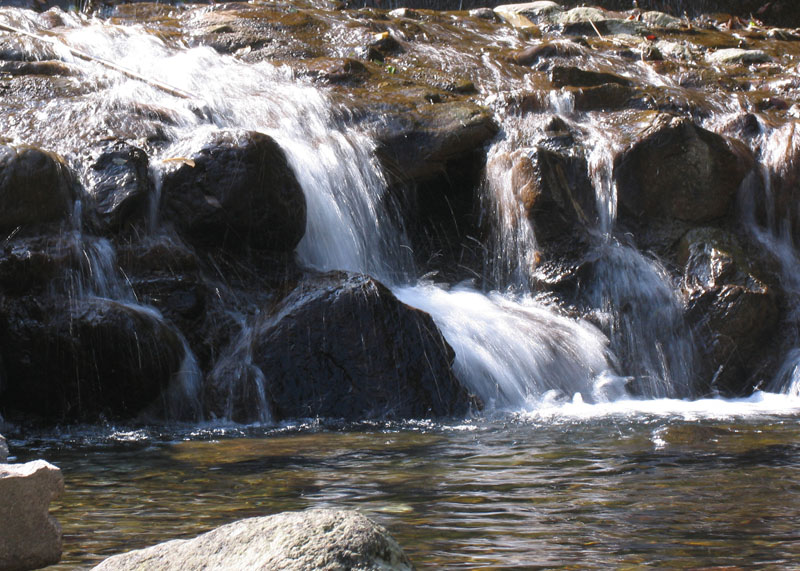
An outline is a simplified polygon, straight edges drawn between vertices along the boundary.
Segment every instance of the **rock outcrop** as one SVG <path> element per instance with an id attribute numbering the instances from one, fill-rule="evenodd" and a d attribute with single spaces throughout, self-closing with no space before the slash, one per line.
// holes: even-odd
<path id="1" fill-rule="evenodd" d="M 349 569 L 363 571 L 410 571 L 414 567 L 395 540 L 383 528 L 357 512 L 319 509 L 247 519 L 228 524 L 190 540 L 174 540 L 151 547 L 112 557 L 95 567 L 95 571 L 131 571 L 141 569 L 152 571 L 180 569 L 187 571 L 199 571 L 205 569 L 225 569 L 233 571 L 280 570 L 292 571 Z"/>
<path id="2" fill-rule="evenodd" d="M 47 511 L 51 501 L 60 497 L 63 492 L 63 478 L 59 469 L 42 460 L 21 464 L 0 464 L 0 525 L 2 529 L 0 536 L 0 569 L 7 571 L 21 571 L 39 568 L 58 563 L 61 557 L 62 547 L 62 533 L 60 525 Z"/>
<path id="3" fill-rule="evenodd" d="M 263 391 L 275 419 L 306 417 L 344 418 L 348 420 L 385 418 L 394 419 L 462 415 L 469 409 L 470 399 L 451 371 L 454 354 L 429 315 L 402 303 L 382 284 L 366 276 L 333 273 L 306 280 L 252 330 L 246 330 L 243 339 L 234 343 L 234 351 L 211 376 L 206 392 L 206 402 L 217 415 L 247 421 L 258 419 L 258 392 Z"/>

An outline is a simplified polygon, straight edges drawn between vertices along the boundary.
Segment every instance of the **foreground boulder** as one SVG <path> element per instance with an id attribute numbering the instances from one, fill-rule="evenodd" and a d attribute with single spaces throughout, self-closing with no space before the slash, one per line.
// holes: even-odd
<path id="1" fill-rule="evenodd" d="M 5 370 L 1 401 L 3 410 L 37 415 L 51 420 L 96 420 L 102 416 L 109 418 L 132 417 L 158 397 L 179 370 L 184 353 L 180 338 L 154 311 L 101 299 L 70 301 L 62 298 L 38 300 L 5 298 L 0 306 L 0 315 L 2 347 L 1 352 Z"/>
<path id="2" fill-rule="evenodd" d="M 249 570 L 331 570 L 348 569 L 364 571 L 412 570 L 413 566 L 398 544 L 383 528 L 357 512 L 319 509 L 241 520 L 221 527 L 190 540 L 174 540 L 145 549 L 111 557 L 93 569 L 100 571 L 116 571 L 146 569 L 151 571 L 180 569 L 187 571 L 206 569 Z"/>
<path id="3" fill-rule="evenodd" d="M 62 221 L 70 215 L 76 194 L 76 185 L 74 177 L 62 159 L 56 155 L 34 147 L 0 145 L 0 232 L 9 233 L 19 228 L 39 227 L 43 224 Z"/>
<path id="4" fill-rule="evenodd" d="M 3 530 L 0 534 L 0 569 L 7 571 L 19 571 L 39 568 L 60 562 L 62 547 L 62 534 L 60 525 L 48 512 L 48 507 L 51 501 L 57 499 L 62 495 L 64 487 L 63 478 L 58 468 L 42 460 L 38 460 L 24 464 L 0 464 L 0 526 Z"/>
<path id="5" fill-rule="evenodd" d="M 614 174 L 617 181 L 621 213 L 638 218 L 670 218 L 693 223 L 705 223 L 724 217 L 730 210 L 739 185 L 753 164 L 752 156 L 739 144 L 695 125 L 691 119 L 662 115 L 655 118 L 643 137 L 615 159 Z"/>
<path id="6" fill-rule="evenodd" d="M 204 247 L 221 246 L 234 248 L 249 247 L 261 250 L 292 251 L 302 238 L 305 231 L 306 217 L 305 197 L 282 149 L 271 137 L 257 132 L 221 132 L 216 134 L 197 152 L 190 158 L 184 159 L 178 168 L 165 174 L 162 185 L 164 214 L 193 245 Z"/>
<path id="7" fill-rule="evenodd" d="M 454 354 L 429 315 L 401 303 L 385 286 L 367 276 L 332 273 L 304 282 L 271 313 L 251 330 L 246 330 L 233 351 L 215 370 L 206 389 L 206 400 L 213 414 L 243 422 L 260 419 L 259 403 L 268 405 L 275 419 L 315 417 L 342 418 L 349 420 L 380 418 L 396 419 L 437 417 L 465 414 L 469 407 L 469 397 L 451 371 Z"/>

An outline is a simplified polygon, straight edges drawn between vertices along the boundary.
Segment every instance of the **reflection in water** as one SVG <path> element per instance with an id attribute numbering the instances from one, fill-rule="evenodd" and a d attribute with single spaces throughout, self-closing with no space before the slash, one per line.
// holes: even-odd
<path id="1" fill-rule="evenodd" d="M 501 422 L 474 421 L 448 426 L 419 423 L 322 428 L 313 424 L 270 429 L 232 427 L 167 431 L 86 431 L 11 443 L 28 458 L 43 457 L 58 464 L 66 475 L 67 493 L 55 511 L 65 530 L 65 555 L 60 570 L 89 565 L 111 554 L 178 537 L 188 537 L 237 519 L 311 507 L 357 508 L 388 528 L 420 568 L 526 567 L 599 569 L 627 567 L 689 568 L 720 566 L 788 568 L 800 555 L 796 531 L 800 522 L 800 503 L 792 500 L 800 490 L 800 434 L 793 417 L 782 415 L 778 397 L 763 395 L 750 402 L 731 402 L 727 413 L 712 400 L 686 404 L 681 401 L 631 401 L 624 411 L 620 402 L 592 405 L 575 402 L 544 418 L 539 411 Z M 760 416 L 746 416 L 745 407 L 762 411 Z"/>

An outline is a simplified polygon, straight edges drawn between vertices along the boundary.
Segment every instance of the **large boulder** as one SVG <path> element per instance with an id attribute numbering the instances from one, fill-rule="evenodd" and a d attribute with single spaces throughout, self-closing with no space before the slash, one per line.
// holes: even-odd
<path id="1" fill-rule="evenodd" d="M 144 220 L 148 211 L 149 201 L 154 190 L 154 186 L 149 174 L 149 161 L 147 155 L 143 150 L 120 140 L 114 140 L 106 143 L 98 150 L 85 174 L 87 190 L 92 198 L 94 212 L 101 232 L 108 233 L 121 229 L 132 223 Z"/>
<path id="2" fill-rule="evenodd" d="M 257 407 L 260 401 L 270 407 L 273 419 L 316 417 L 341 418 L 352 420 L 383 418 L 398 419 L 461 415 L 466 413 L 470 403 L 468 395 L 452 373 L 453 352 L 428 314 L 401 303 L 385 286 L 367 276 L 333 273 L 305 281 L 274 310 L 234 343 L 234 349 L 213 373 L 204 394 L 212 413 L 239 421 L 250 421 L 264 417 Z"/>
<path id="3" fill-rule="evenodd" d="M 306 217 L 305 197 L 282 149 L 271 137 L 257 132 L 217 132 L 192 156 L 182 161 L 179 167 L 164 174 L 162 185 L 163 215 L 194 245 L 203 247 L 220 246 L 232 248 L 247 247 L 263 250 L 292 251 L 302 238 L 305 231 Z"/>
<path id="4" fill-rule="evenodd" d="M 58 468 L 42 460 L 21 464 L 0 464 L 0 519 L 2 530 L 0 534 L 0 569 L 7 571 L 20 571 L 39 568 L 58 563 L 61 557 L 62 547 L 62 534 L 60 524 L 47 512 L 50 502 L 61 497 L 64 487 L 63 478 Z"/>
<path id="5" fill-rule="evenodd" d="M 317 509 L 247 519 L 228 524 L 189 540 L 174 540 L 148 548 L 111 557 L 95 567 L 95 571 L 123 571 L 145 569 L 152 571 L 180 569 L 187 571 L 210 569 L 248 570 L 330 570 L 347 569 L 363 571 L 410 571 L 414 567 L 397 543 L 384 528 L 355 511 Z"/>
<path id="6" fill-rule="evenodd" d="M 743 145 L 706 130 L 686 118 L 658 115 L 642 137 L 614 159 L 614 174 L 617 184 L 621 214 L 636 218 L 670 218 L 697 224 L 717 220 L 729 214 L 739 185 L 753 164 L 753 158 Z"/>
<path id="7" fill-rule="evenodd" d="M 748 255 L 733 235 L 715 228 L 699 228 L 691 231 L 680 241 L 678 259 L 685 269 L 682 286 L 688 309 L 688 317 L 702 343 L 703 365 L 701 390 L 714 390 L 733 397 L 748 394 L 753 388 L 771 377 L 768 347 L 778 344 L 772 342 L 780 321 L 778 294 L 763 278 L 764 271 Z"/>
<path id="8" fill-rule="evenodd" d="M 156 399 L 179 370 L 184 356 L 183 344 L 177 334 L 152 310 L 102 299 L 76 300 L 57 298 L 5 298 L 0 305 L 2 356 L 5 372 L 2 389 L 2 412 L 10 411 L 42 416 L 51 422 L 61 420 L 96 420 L 101 417 L 110 418 L 132 417 Z"/>
<path id="9" fill-rule="evenodd" d="M 61 157 L 37 148 L 23 145 L 19 146 L 0 145 L 0 232 L 7 234 L 19 228 L 24 230 L 44 224 L 63 221 L 70 216 L 76 195 L 76 185 L 74 177 Z"/>

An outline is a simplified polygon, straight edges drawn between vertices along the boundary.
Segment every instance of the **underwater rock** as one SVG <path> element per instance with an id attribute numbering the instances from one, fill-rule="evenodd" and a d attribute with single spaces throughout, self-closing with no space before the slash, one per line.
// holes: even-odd
<path id="1" fill-rule="evenodd" d="M 679 248 L 679 261 L 684 266 L 683 289 L 687 302 L 689 319 L 694 325 L 695 332 L 703 342 L 703 370 L 701 377 L 710 386 L 700 388 L 716 390 L 727 396 L 741 396 L 752 392 L 753 388 L 771 376 L 764 368 L 770 364 L 764 359 L 770 356 L 765 347 L 777 345 L 769 341 L 778 329 L 779 312 L 776 292 L 759 277 L 763 272 L 739 244 L 734 236 L 722 230 L 711 228 L 700 228 L 688 232 L 681 241 Z"/>
<path id="2" fill-rule="evenodd" d="M 262 318 L 253 331 L 244 331 L 250 340 L 239 344 L 228 364 L 213 373 L 205 389 L 206 402 L 216 416 L 231 416 L 235 421 L 251 421 L 259 418 L 258 392 L 263 391 L 275 420 L 314 417 L 341 418 L 347 420 L 425 418 L 466 414 L 470 404 L 469 396 L 452 373 L 453 352 L 428 314 L 401 303 L 385 286 L 367 276 L 333 273 L 306 280 L 268 315 Z M 253 366 L 240 367 L 249 361 Z"/>
<path id="3" fill-rule="evenodd" d="M 600 86 L 606 84 L 617 84 L 623 86 L 629 86 L 632 82 L 628 79 L 612 73 L 591 71 L 569 66 L 556 66 L 551 70 L 550 75 L 552 83 L 556 87 L 574 86 L 579 87 L 591 87 Z"/>
<path id="4" fill-rule="evenodd" d="M 64 489 L 63 476 L 58 468 L 42 460 L 37 460 L 23 464 L 0 464 L 0 520 L 3 524 L 0 536 L 0 569 L 7 571 L 21 571 L 40 568 L 58 563 L 61 559 L 62 547 L 62 531 L 60 525 L 48 512 L 50 502 L 62 496 Z"/>
<path id="5" fill-rule="evenodd" d="M 164 174 L 162 186 L 163 214 L 192 245 L 204 247 L 218 246 L 234 249 L 249 247 L 262 250 L 292 251 L 304 235 L 306 220 L 306 206 L 304 194 L 280 146 L 269 136 L 255 132 L 229 132 L 215 133 L 209 141 L 190 158 L 182 162 L 178 168 Z"/>
<path id="6" fill-rule="evenodd" d="M 313 509 L 302 512 L 288 512 L 269 516 L 245 519 L 228 524 L 189 540 L 175 540 L 108 558 L 94 569 L 98 571 L 125 571 L 145 568 L 152 571 L 179 569 L 190 571 L 213 568 L 263 570 L 277 569 L 303 571 L 314 569 L 351 569 L 365 571 L 411 571 L 414 567 L 402 549 L 386 530 L 356 511 Z"/>
<path id="7" fill-rule="evenodd" d="M 693 223 L 703 223 L 724 217 L 729 213 L 739 185 L 753 164 L 752 155 L 740 144 L 699 127 L 687 118 L 658 115 L 640 139 L 615 158 L 614 173 L 618 187 L 621 214 L 638 218 L 672 218 Z"/>
<path id="8" fill-rule="evenodd" d="M 0 145 L 0 232 L 9 233 L 21 228 L 23 232 L 40 227 L 44 224 L 66 220 L 72 212 L 72 206 L 77 196 L 75 179 L 69 168 L 61 157 L 34 147 L 22 145 L 18 146 Z"/>
<path id="9" fill-rule="evenodd" d="M 177 334 L 152 310 L 103 299 L 78 300 L 59 297 L 3 299 L 0 308 L 2 355 L 5 372 L 2 387 L 2 410 L 44 417 L 51 422 L 62 420 L 96 421 L 102 416 L 108 418 L 131 418 L 156 399 L 169 384 L 184 358 L 183 346 Z"/>
<path id="10" fill-rule="evenodd" d="M 107 142 L 99 151 L 85 173 L 86 189 L 92 199 L 92 207 L 101 233 L 109 233 L 117 231 L 135 222 L 144 220 L 148 209 L 148 202 L 155 188 L 149 174 L 149 161 L 145 151 L 120 140 Z"/>

